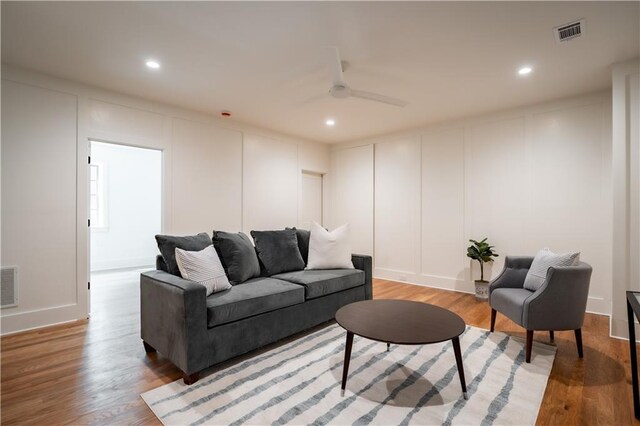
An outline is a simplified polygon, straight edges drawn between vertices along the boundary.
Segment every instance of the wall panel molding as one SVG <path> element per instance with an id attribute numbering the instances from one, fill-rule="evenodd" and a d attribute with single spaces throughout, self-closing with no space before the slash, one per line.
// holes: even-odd
<path id="1" fill-rule="evenodd" d="M 87 160 L 89 139 L 163 150 L 163 233 L 184 233 L 193 230 L 210 232 L 217 222 L 230 230 L 241 230 L 243 211 L 251 206 L 242 206 L 242 192 L 250 187 L 245 186 L 226 188 L 240 198 L 239 203 L 215 198 L 225 191 L 219 187 L 229 184 L 227 180 L 216 175 L 215 169 L 227 169 L 235 163 L 241 181 L 243 172 L 242 158 L 238 162 L 228 161 L 228 156 L 220 158 L 218 147 L 233 144 L 242 157 L 243 139 L 247 134 L 270 139 L 293 147 L 294 155 L 285 155 L 292 171 L 293 205 L 277 223 L 289 226 L 297 224 L 299 170 L 303 168 L 324 174 L 330 179 L 330 149 L 328 145 L 305 140 L 171 105 L 163 104 L 3 64 L 2 68 L 3 98 L 10 92 L 3 87 L 8 84 L 18 84 L 61 96 L 72 95 L 77 109 L 73 114 L 74 124 L 68 127 L 75 133 L 70 137 L 65 135 L 63 139 L 71 141 L 73 153 L 65 156 L 61 163 L 74 177 L 73 182 L 63 186 L 73 190 L 72 197 L 64 202 L 64 209 L 68 209 L 73 220 L 72 241 L 64 247 L 65 259 L 58 264 L 71 267 L 65 282 L 70 285 L 54 297 L 70 296 L 63 301 L 49 300 L 40 305 L 26 306 L 24 313 L 16 315 L 19 309 L 2 309 L 2 334 L 9 333 L 87 317 L 89 311 L 87 283 L 89 279 L 88 237 L 88 193 Z M 173 172 L 177 173 L 177 181 L 191 187 L 198 178 L 185 173 L 191 164 L 207 162 L 206 178 L 217 176 L 212 180 L 198 183 L 196 192 L 191 191 L 188 206 L 181 188 L 175 188 Z M 29 290 L 21 289 L 21 298 L 29 294 L 36 298 L 45 294 L 45 280 L 36 280 L 35 287 Z M 177 121 L 185 127 L 194 130 L 185 144 L 173 136 Z M 30 114 L 24 113 L 20 122 L 25 123 L 24 129 L 38 128 L 27 121 Z M 2 188 L 3 222 L 5 217 L 7 191 Z M 6 121 L 8 109 L 3 108 L 3 135 L 9 128 Z M 194 147 L 201 147 L 200 155 L 184 154 Z M 76 302 L 75 308 L 59 307 L 66 302 Z M 48 141 L 57 136 L 55 132 L 39 139 Z M 2 150 L 3 159 L 8 145 L 3 139 Z M 326 200 L 331 199 L 329 187 L 323 194 Z M 1 184 L 6 185 L 11 181 L 3 179 Z M 8 235 L 3 227 L 2 238 Z"/>
<path id="2" fill-rule="evenodd" d="M 341 145 L 334 148 L 333 154 L 375 145 L 374 174 L 375 209 L 373 213 L 376 246 L 375 277 L 470 293 L 474 291 L 473 278 L 479 278 L 479 268 L 465 256 L 468 239 L 488 237 L 501 256 L 485 270 L 485 280 L 494 277 L 502 270 L 505 255 L 534 255 L 540 249 L 547 246 L 556 251 L 581 250 L 584 260 L 594 267 L 588 304 L 588 311 L 606 314 L 611 313 L 611 184 L 610 94 L 599 93 L 434 125 L 412 132 L 404 132 Z M 406 211 L 412 200 L 385 198 L 388 188 L 406 188 L 410 179 L 406 171 L 410 164 L 393 154 L 410 140 L 420 140 L 420 171 L 414 179 L 419 179 L 420 223 L 412 221 L 410 212 L 404 216 L 392 212 L 397 205 Z M 416 270 L 396 260 L 380 259 L 380 248 L 389 253 L 398 253 L 400 258 L 412 258 L 406 252 L 416 234 L 420 242 L 413 255 L 419 259 Z M 400 239 L 387 230 L 407 230 Z M 339 188 L 347 177 L 337 175 L 335 186 Z M 403 174 L 391 172 L 394 161 Z M 351 221 L 359 221 L 358 215 L 352 214 Z"/>

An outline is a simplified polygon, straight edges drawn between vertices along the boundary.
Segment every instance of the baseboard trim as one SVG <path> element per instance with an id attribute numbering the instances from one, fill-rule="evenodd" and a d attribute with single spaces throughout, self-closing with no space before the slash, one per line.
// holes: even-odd
<path id="1" fill-rule="evenodd" d="M 587 304 L 587 312 L 607 316 L 611 316 L 611 301 L 601 298 L 597 297 L 593 297 L 589 296 Z"/>
<path id="2" fill-rule="evenodd" d="M 466 281 L 448 277 L 437 276 L 421 274 L 410 273 L 388 269 L 380 268 L 374 270 L 374 278 L 387 280 L 426 287 L 434 288 L 451 291 L 455 291 L 470 294 L 475 294 L 474 284 Z"/>
<path id="3" fill-rule="evenodd" d="M 629 341 L 628 330 L 628 322 L 626 319 L 622 320 L 616 320 L 612 318 L 610 322 L 610 336 L 622 340 Z M 636 342 L 640 342 L 639 337 L 640 339 L 640 325 L 636 321 L 635 324 Z"/>
<path id="4" fill-rule="evenodd" d="M 82 315 L 80 304 L 70 304 L 61 306 L 38 310 L 2 315 L 1 320 L 0 335 L 4 336 L 21 332 L 50 326 L 87 318 Z"/>
<path id="5" fill-rule="evenodd" d="M 155 258 L 151 258 L 143 257 L 145 258 L 123 259 L 113 259 L 98 261 L 91 262 L 91 272 L 96 272 L 120 269 L 130 269 L 140 267 L 144 267 L 155 264 Z"/>

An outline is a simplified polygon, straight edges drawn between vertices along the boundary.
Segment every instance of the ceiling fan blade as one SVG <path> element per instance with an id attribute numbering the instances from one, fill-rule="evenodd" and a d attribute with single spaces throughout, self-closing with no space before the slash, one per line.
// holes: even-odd
<path id="1" fill-rule="evenodd" d="M 334 57 L 332 66 L 333 72 L 333 84 L 336 85 L 347 86 L 344 80 L 343 71 L 343 67 L 338 48 L 333 46 L 328 46 L 324 48 L 331 49 L 333 52 Z"/>
<path id="2" fill-rule="evenodd" d="M 351 89 L 351 96 L 359 98 L 388 104 L 400 107 L 405 107 L 408 103 L 408 102 L 398 99 L 374 93 L 365 91 Z"/>
<path id="3" fill-rule="evenodd" d="M 297 104 L 300 105 L 306 105 L 314 103 L 323 99 L 330 99 L 330 97 L 328 93 L 321 93 L 302 100 Z"/>

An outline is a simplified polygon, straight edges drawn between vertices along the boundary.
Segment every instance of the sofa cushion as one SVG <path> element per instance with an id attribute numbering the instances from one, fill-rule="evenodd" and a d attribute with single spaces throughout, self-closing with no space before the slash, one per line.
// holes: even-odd
<path id="1" fill-rule="evenodd" d="M 572 252 L 557 254 L 546 248 L 537 253 L 526 275 L 523 287 L 526 289 L 533 291 L 537 291 L 545 282 L 549 267 L 568 266 L 577 265 L 580 260 L 580 252 Z"/>
<path id="2" fill-rule="evenodd" d="M 306 269 L 310 270 L 325 269 L 353 269 L 353 265 L 351 259 L 352 252 L 349 240 L 349 223 L 337 228 L 332 231 L 329 231 L 314 221 L 311 226 L 311 231 L 309 245 L 309 254 Z"/>
<path id="3" fill-rule="evenodd" d="M 518 324 L 522 326 L 523 306 L 527 298 L 535 293 L 523 288 L 498 288 L 500 289 L 493 290 L 490 295 L 490 306 L 497 311 L 503 314 Z"/>
<path id="4" fill-rule="evenodd" d="M 297 242 L 300 253 L 306 267 L 308 260 L 309 247 L 310 235 L 310 230 L 301 229 L 294 227 L 292 228 L 284 228 L 287 229 L 292 229 L 296 231 Z"/>
<path id="5" fill-rule="evenodd" d="M 175 249 L 178 248 L 188 251 L 200 251 L 211 245 L 211 239 L 207 233 L 202 233 L 192 236 L 180 236 L 158 235 L 155 236 L 159 250 L 167 267 L 167 272 L 177 276 L 181 277 L 178 265 L 175 256 Z"/>
<path id="6" fill-rule="evenodd" d="M 365 281 L 365 275 L 364 271 L 353 269 L 328 269 L 326 270 L 306 270 L 290 272 L 279 274 L 272 277 L 304 286 L 306 299 L 312 299 L 320 297 L 358 286 L 363 285 Z"/>
<path id="7" fill-rule="evenodd" d="M 282 308 L 304 302 L 304 287 L 288 282 L 271 278 L 259 277 L 247 281 L 241 284 L 235 285 L 228 290 L 208 296 L 206 300 L 208 327 L 213 327 Z"/>
<path id="8" fill-rule="evenodd" d="M 231 285 L 226 275 L 218 255 L 214 247 L 211 245 L 200 251 L 186 251 L 176 247 L 175 254 L 176 260 L 181 274 L 184 279 L 200 283 L 207 288 L 207 296 L 211 294 L 230 289 Z"/>
<path id="9" fill-rule="evenodd" d="M 296 231 L 291 229 L 286 230 L 268 231 L 251 231 L 251 235 L 254 239 L 256 251 L 259 259 L 265 271 L 264 275 L 269 276 L 284 272 L 300 270 L 304 269 L 305 264 L 299 251 Z"/>
<path id="10" fill-rule="evenodd" d="M 247 281 L 249 279 L 260 276 L 260 266 L 255 249 L 248 236 L 241 232 L 237 233 L 232 233 L 221 231 L 214 231 L 212 240 L 215 247 L 221 260 L 227 276 L 231 284 L 234 285 Z"/>

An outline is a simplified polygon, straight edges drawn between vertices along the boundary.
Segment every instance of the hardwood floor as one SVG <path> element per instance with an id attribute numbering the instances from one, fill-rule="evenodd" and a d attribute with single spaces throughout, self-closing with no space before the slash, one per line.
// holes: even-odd
<path id="1" fill-rule="evenodd" d="M 139 396 L 143 392 L 180 378 L 180 372 L 160 354 L 146 354 L 139 336 L 139 290 L 137 272 L 125 272 L 92 277 L 93 307 L 91 319 L 1 338 L 1 424 L 160 424 Z M 628 343 L 608 337 L 608 317 L 588 314 L 583 328 L 584 360 L 578 359 L 573 332 L 555 332 L 555 341 L 558 351 L 538 418 L 538 425 L 594 424 L 623 425 L 633 423 Z M 471 295 L 380 280 L 375 280 L 374 297 L 417 300 L 445 307 L 461 315 L 469 325 L 489 329 L 490 311 L 486 303 L 476 301 Z M 496 330 L 524 337 L 524 331 L 498 313 Z M 533 339 L 548 342 L 549 333 L 536 333 Z"/>

